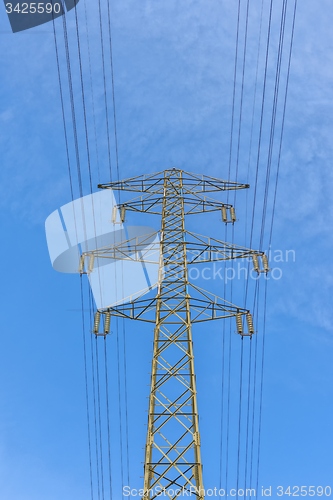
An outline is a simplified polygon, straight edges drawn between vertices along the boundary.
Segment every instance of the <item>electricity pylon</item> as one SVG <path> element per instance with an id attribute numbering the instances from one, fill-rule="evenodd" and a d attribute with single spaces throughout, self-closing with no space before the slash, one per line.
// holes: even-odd
<path id="1" fill-rule="evenodd" d="M 185 229 L 185 219 L 187 215 L 220 210 L 223 221 L 234 223 L 236 219 L 234 207 L 203 195 L 205 193 L 248 188 L 248 185 L 185 172 L 177 169 L 169 169 L 162 172 L 99 185 L 100 188 L 144 193 L 139 198 L 121 203 L 118 207 L 123 221 L 127 210 L 161 215 L 160 242 L 147 247 L 147 242 L 152 241 L 151 234 L 127 240 L 108 248 L 99 249 L 82 255 L 82 267 L 86 258 L 93 262 L 96 257 L 156 263 L 156 252 L 159 252 L 159 276 L 156 294 L 152 297 L 140 296 L 123 304 L 98 310 L 95 317 L 94 334 L 99 335 L 100 314 L 105 315 L 103 336 L 109 332 L 110 316 L 116 316 L 155 323 L 154 340 L 144 470 L 144 500 L 151 500 L 160 496 L 162 491 L 170 500 L 186 494 L 199 500 L 204 500 L 198 411 L 192 335 L 192 323 L 235 316 L 238 334 L 251 337 L 254 331 L 251 313 L 247 310 L 234 305 L 200 288 L 189 281 L 188 266 L 192 264 L 242 258 L 252 258 L 256 272 L 268 272 L 267 256 L 263 253 L 192 233 Z M 243 323 L 248 326 L 246 332 Z"/>

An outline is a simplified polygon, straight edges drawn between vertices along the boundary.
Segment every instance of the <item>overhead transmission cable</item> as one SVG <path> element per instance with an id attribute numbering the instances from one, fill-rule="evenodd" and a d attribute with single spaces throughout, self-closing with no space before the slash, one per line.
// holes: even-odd
<path id="1" fill-rule="evenodd" d="M 105 374 L 105 378 L 106 400 L 106 405 L 107 425 L 107 429 L 108 451 L 109 476 L 110 499 L 112 499 L 113 491 L 112 483 L 111 464 L 111 442 L 110 421 L 109 398 L 109 394 L 108 387 L 109 389 L 108 372 L 108 367 L 107 344 L 107 338 L 108 337 L 104 336 L 104 356 Z"/>
<path id="2" fill-rule="evenodd" d="M 90 346 L 91 358 L 92 376 L 93 398 L 94 427 L 95 439 L 96 470 L 97 483 L 98 495 L 98 499 L 100 499 L 100 493 L 101 489 L 100 482 L 100 464 L 99 466 L 100 461 L 98 439 L 99 435 L 100 435 L 98 427 L 97 408 L 97 399 L 96 378 L 95 359 L 94 352 L 94 348 L 93 344 L 94 340 L 92 335 L 90 335 Z M 92 300 L 90 289 L 89 292 L 90 300 L 89 299 L 90 306 L 90 310 L 91 332 L 92 330 L 93 320 L 91 312 L 91 306 L 93 299 Z"/>
<path id="3" fill-rule="evenodd" d="M 108 23 L 109 41 L 110 59 L 111 79 L 112 99 L 113 109 L 114 129 L 115 151 L 116 160 L 117 180 L 120 181 L 119 159 L 118 140 L 116 107 L 115 90 L 114 67 L 113 54 L 112 28 L 110 2 L 108 2 L 107 7 Z M 130 484 L 129 473 L 130 473 L 129 464 L 129 451 L 128 428 L 128 410 L 127 387 L 127 372 L 126 359 L 127 355 L 126 350 L 126 336 L 124 319 L 121 320 L 122 326 L 123 345 L 124 375 L 124 387 L 125 409 L 125 451 L 127 470 L 127 484 Z M 121 463 L 122 485 L 124 481 L 122 445 L 121 446 Z M 120 354 L 117 346 L 117 355 L 118 360 L 119 372 L 118 376 L 120 377 Z M 122 286 L 124 290 L 124 284 L 123 261 L 121 265 L 122 269 Z M 122 420 L 121 406 L 119 406 L 120 410 L 120 423 Z M 119 341 L 118 334 L 118 322 L 117 325 L 117 345 Z M 119 199 L 121 202 L 121 193 L 119 193 Z M 121 401 L 119 398 L 119 405 L 121 405 Z M 120 385 L 119 390 L 120 392 Z"/>
<path id="4" fill-rule="evenodd" d="M 261 150 L 264 114 L 265 102 L 267 85 L 268 67 L 268 59 L 271 35 L 272 21 L 273 0 L 271 0 L 269 8 L 267 32 L 264 71 L 263 88 L 261 102 L 261 106 L 259 126 L 259 134 L 256 158 L 255 181 L 253 199 L 252 216 L 250 236 L 250 248 L 252 247 L 254 232 L 254 225 L 256 202 L 257 191 L 259 176 L 259 165 Z M 256 338 L 254 353 L 254 364 L 253 395 L 252 418 L 252 424 L 251 429 L 252 435 L 251 442 L 253 442 L 254 436 L 255 411 L 256 407 L 256 394 L 257 374 L 256 372 L 257 368 L 258 346 L 258 341 Z M 248 279 L 245 285 L 245 304 L 246 304 L 248 293 Z M 252 473 L 253 447 L 251 447 L 250 468 Z M 255 298 L 257 294 L 257 287 L 255 287 Z M 250 264 L 248 264 L 248 274 L 249 272 L 249 268 Z M 248 419 L 250 420 L 250 415 L 248 415 Z M 260 40 L 261 38 L 261 31 L 260 33 Z M 251 474 L 250 476 L 250 482 L 251 480 Z"/>
<path id="5" fill-rule="evenodd" d="M 233 140 L 235 115 L 236 93 L 237 65 L 238 67 L 238 53 L 240 30 L 241 2 L 240 0 L 238 1 L 237 16 L 236 38 L 235 45 L 234 68 L 232 100 L 232 111 L 230 129 L 230 142 L 229 151 L 228 174 L 228 180 L 230 180 L 232 167 L 232 162 Z M 226 461 L 225 488 L 228 489 L 229 467 L 229 446 L 230 438 L 229 440 L 230 428 L 230 410 L 231 388 L 231 380 L 232 352 L 231 345 L 232 341 L 231 324 L 230 322 L 229 329 L 229 341 L 228 364 L 227 400 L 227 414 L 226 437 Z M 230 297 L 230 302 L 232 302 L 233 296 L 233 291 L 232 284 L 231 282 Z M 234 240 L 234 226 L 232 229 L 232 243 Z M 229 190 L 227 193 L 227 204 L 229 201 Z M 226 236 L 228 233 L 228 228 L 226 228 Z M 232 270 L 234 263 L 232 260 Z M 225 295 L 227 291 L 225 286 Z"/>
<path id="6" fill-rule="evenodd" d="M 291 61 L 294 38 L 297 7 L 297 0 L 295 0 L 294 3 L 293 16 L 291 32 L 291 37 L 288 58 L 287 73 L 282 116 L 282 123 L 279 143 L 278 156 L 276 180 L 275 184 L 273 206 L 270 231 L 269 234 L 269 248 L 271 244 L 275 212 L 276 198 L 280 165 L 283 136 L 285 121 L 286 107 L 288 92 L 290 75 Z M 267 293 L 267 281 L 265 284 L 265 302 L 264 309 L 265 313 L 264 318 L 263 345 L 263 355 L 261 369 L 260 405 L 259 414 L 259 424 L 258 447 L 257 474 L 256 485 L 258 489 L 259 479 L 260 453 L 261 437 L 261 428 L 260 424 L 262 419 L 262 411 L 263 389 L 264 365 L 265 339 L 266 325 L 266 315 Z"/>
<path id="7" fill-rule="evenodd" d="M 247 0 L 244 36 L 244 42 L 241 74 L 242 74 L 239 112 L 236 157 L 235 181 L 237 182 L 238 178 L 239 162 L 241 136 L 243 112 L 244 85 L 247 47 L 248 32 L 249 10 L 249 0 Z M 236 485 L 237 497 L 238 499 L 241 454 L 242 423 L 243 383 L 243 374 L 244 352 L 244 346 L 243 337 L 241 338 L 240 357 L 240 371 L 239 375 L 240 379 L 239 386 L 238 422 L 237 466 L 236 477 Z M 234 244 L 234 225 L 232 231 L 232 244 Z M 236 191 L 235 189 L 233 202 L 236 206 Z M 237 41 L 238 43 L 238 36 Z"/>
<path id="8" fill-rule="evenodd" d="M 90 192 L 93 193 L 92 182 L 92 178 L 89 143 L 87 122 L 86 107 L 85 93 L 84 89 L 81 50 L 79 27 L 77 12 L 77 8 L 75 6 L 75 11 L 76 29 L 79 60 L 80 77 L 83 109 L 85 132 L 87 155 L 90 184 Z M 106 414 L 106 419 L 108 451 L 108 472 L 109 478 L 110 498 L 112 498 L 112 478 L 111 455 L 110 423 L 109 406 L 108 385 L 107 366 L 105 366 Z M 94 227 L 95 237 L 96 239 L 96 223 L 94 201 L 92 197 L 92 204 Z M 104 498 L 103 471 L 101 467 L 101 473 L 102 493 Z M 101 282 L 100 269 L 98 266 L 97 270 L 99 279 L 99 285 L 101 291 Z M 96 345 L 96 362 L 98 368 L 98 360 L 99 352 Z M 97 376 L 98 384 L 98 396 L 100 392 L 100 378 Z M 104 338 L 104 347 L 106 350 L 106 338 Z M 107 361 L 106 351 L 105 354 L 104 360 Z M 102 447 L 101 449 L 101 463 L 102 461 Z M 94 310 L 91 309 L 91 316 Z M 100 423 L 100 433 L 101 431 L 101 421 Z M 91 66 L 90 68 L 90 75 L 91 73 Z M 90 65 L 90 58 L 89 63 Z"/>
<path id="9" fill-rule="evenodd" d="M 98 414 L 97 414 L 99 430 L 99 440 L 100 462 L 101 486 L 102 500 L 105 498 L 104 493 L 105 493 L 104 486 L 104 477 L 103 454 L 103 447 L 102 428 L 101 405 L 100 382 L 99 357 L 98 348 L 98 338 L 99 337 L 95 336 L 95 349 L 96 369 L 97 391 Z"/>
<path id="10" fill-rule="evenodd" d="M 268 195 L 268 185 L 267 178 L 269 179 L 276 118 L 277 110 L 277 102 L 280 77 L 285 25 L 286 19 L 286 5 L 284 5 L 281 20 L 280 37 L 278 53 L 278 59 L 274 95 L 270 142 L 270 150 L 269 159 L 266 172 L 266 186 L 264 195 L 261 239 L 261 247 L 263 240 L 263 230 L 267 207 Z M 257 189 L 259 166 L 259 162 L 262 138 L 263 116 L 265 101 L 267 75 L 268 53 L 270 42 L 270 37 L 272 17 L 272 1 L 271 3 L 269 17 L 265 67 L 260 124 L 259 137 L 256 172 L 255 193 Z M 250 417 L 249 413 L 250 397 L 251 367 L 252 357 L 251 345 L 249 357 L 249 380 L 248 399 L 246 419 L 246 467 L 247 467 L 247 456 L 249 448 L 249 431 Z M 252 246 L 254 218 L 256 195 L 254 195 L 253 209 L 251 231 L 251 244 Z M 254 424 L 254 412 L 256 395 L 255 391 L 253 395 L 252 436 L 253 442 Z M 239 471 L 240 451 L 240 421 L 239 419 L 238 448 L 238 471 Z M 256 343 L 254 362 L 254 377 L 256 377 L 257 359 L 257 341 Z M 241 120 L 242 112 L 240 110 L 239 132 L 238 138 L 240 143 L 240 136 Z M 256 297 L 260 290 L 256 287 L 254 298 L 254 308 L 256 301 Z M 236 82 L 234 81 L 233 108 L 234 111 L 235 91 L 235 86 Z M 254 104 L 252 118 L 252 133 L 253 131 L 253 125 L 255 102 Z M 241 412 L 242 397 L 240 399 L 239 408 L 239 412 Z M 247 468 L 245 469 L 245 482 L 247 479 Z M 223 416 L 222 414 L 221 435 L 222 439 L 222 432 Z M 258 73 L 259 57 L 258 56 L 257 67 L 257 75 Z M 231 157 L 229 157 L 229 166 L 231 166 Z M 223 393 L 222 398 L 221 406 L 223 409 Z M 237 149 L 237 159 L 239 154 L 239 149 Z M 242 390 L 242 376 L 241 382 L 240 390 Z M 242 95 L 240 109 L 242 109 Z M 254 378 L 254 391 L 256 384 Z M 237 482 L 239 477 L 239 472 L 237 474 Z M 232 116 L 232 130 L 233 128 L 233 118 Z M 231 151 L 232 149 L 232 137 L 231 139 Z M 267 312 L 264 308 L 264 316 Z M 263 306 L 266 307 L 266 300 Z M 261 353 L 263 359 L 263 349 Z M 262 384 L 262 376 L 261 380 L 260 384 Z M 251 132 L 251 138 L 253 137 Z"/>
<path id="11" fill-rule="evenodd" d="M 67 72 L 72 119 L 74 142 L 79 189 L 79 193 L 82 199 L 83 193 L 83 188 L 81 164 L 79 149 L 76 112 L 74 98 L 74 94 L 72 76 L 67 25 L 65 16 L 63 16 L 63 28 L 65 48 Z M 53 23 L 58 73 L 61 100 L 64 130 L 69 170 L 69 176 L 71 189 L 72 201 L 74 197 L 72 176 L 70 166 L 68 140 L 64 108 L 64 101 L 60 70 L 59 55 L 55 24 Z M 78 48 L 80 67 L 81 86 L 83 103 L 83 109 L 85 122 L 86 140 L 88 161 L 90 184 L 90 191 L 92 192 L 91 172 L 86 114 L 86 109 L 84 95 L 84 89 L 82 75 L 82 68 L 80 42 L 78 28 L 78 21 L 75 7 L 78 43 Z M 86 404 L 88 409 L 87 413 L 88 431 L 89 463 L 91 464 L 92 459 L 90 442 L 89 403 L 88 395 L 86 392 Z M 87 368 L 87 361 L 85 343 L 84 350 L 85 357 L 84 361 L 85 371 L 85 379 L 87 376 L 86 370 Z M 82 221 L 85 235 L 86 235 L 86 227 L 85 218 L 83 213 Z M 77 233 L 76 216 L 74 212 L 75 225 L 76 235 Z M 92 479 L 91 481 L 91 496 L 93 497 Z M 99 492 L 99 484 L 98 485 L 98 497 L 100 497 Z M 99 473 L 97 475 L 98 484 L 99 482 Z M 81 286 L 81 294 L 83 292 Z M 97 458 L 97 466 L 98 464 L 98 456 Z M 83 205 L 81 210 L 84 210 Z M 86 334 L 84 330 L 83 335 Z"/>
<path id="12" fill-rule="evenodd" d="M 55 22 L 54 18 L 52 22 L 54 39 L 56 58 L 61 107 L 65 145 L 69 181 L 70 185 L 71 198 L 73 202 L 74 200 L 73 178 L 69 153 L 69 145 L 64 106 L 64 93 L 62 83 L 60 67 L 58 41 L 56 31 Z M 90 435 L 89 394 L 88 396 L 87 369 L 87 353 L 85 339 L 85 325 L 84 318 L 83 297 L 82 282 L 80 279 L 81 306 L 83 339 L 84 370 L 85 384 L 86 412 L 88 439 L 89 467 L 90 475 L 90 493 L 92 500 L 94 499 L 93 492 L 92 456 L 92 451 Z M 80 163 L 77 145 L 77 134 L 75 113 L 75 109 L 73 101 L 72 80 L 71 81 L 69 54 L 68 39 L 66 32 L 66 23 L 65 16 L 63 16 L 64 40 L 65 40 L 66 56 L 71 104 L 73 123 L 73 130 L 75 141 L 77 171 L 80 193 L 82 197 L 82 181 Z M 76 236 L 77 234 L 77 224 L 75 212 L 74 213 L 74 221 Z"/>
<path id="13" fill-rule="evenodd" d="M 269 237 L 269 249 L 271 244 L 275 212 L 276 204 L 277 192 L 280 168 L 282 147 L 283 137 L 285 122 L 286 109 L 288 93 L 290 74 L 292 53 L 294 38 L 295 27 L 297 7 L 297 0 L 294 3 L 293 18 L 291 32 L 291 37 L 289 53 L 287 70 L 286 85 L 284 96 L 283 111 L 282 118 L 282 122 L 279 143 L 277 166 L 276 178 L 274 192 L 273 205 L 270 230 Z"/>
<path id="14" fill-rule="evenodd" d="M 88 437 L 89 464 L 90 480 L 90 487 L 91 499 L 94 500 L 93 487 L 92 457 L 91 434 L 90 428 L 91 429 L 90 421 L 89 404 L 88 378 L 87 371 L 87 353 L 85 333 L 86 331 L 85 318 L 84 309 L 83 294 L 82 283 L 82 279 L 80 279 L 81 299 L 81 307 L 82 329 L 83 352 L 84 364 L 85 390 L 86 406 L 87 425 Z"/>
<path id="15" fill-rule="evenodd" d="M 283 1 L 281 20 L 277 62 L 273 101 L 273 105 L 270 129 L 269 146 L 266 171 L 265 188 L 262 212 L 262 220 L 259 249 L 262 249 L 263 244 L 265 224 L 267 208 L 269 187 L 270 177 L 272 162 L 274 140 L 275 136 L 276 122 L 278 102 L 282 60 L 284 41 L 285 28 L 286 18 L 287 0 Z"/>
<path id="16" fill-rule="evenodd" d="M 259 127 L 259 133 L 256 158 L 255 181 L 253 198 L 252 215 L 250 238 L 250 249 L 253 243 L 255 213 L 259 174 L 259 168 L 261 153 L 263 128 L 264 112 L 266 101 L 268 71 L 269 51 L 271 39 L 273 4 L 273 0 L 271 0 L 269 8 L 266 44 L 263 87 L 262 93 Z M 252 425 L 251 429 L 252 433 L 251 443 L 253 443 L 255 430 L 254 426 L 256 421 L 255 415 L 256 407 L 257 366 L 258 364 L 258 339 L 256 339 L 254 353 L 254 368 L 253 391 L 252 421 Z M 248 296 L 248 279 L 245 285 L 245 304 Z M 253 447 L 251 447 L 250 467 L 252 473 L 253 455 Z M 254 295 L 254 305 L 255 305 L 258 289 L 257 283 L 256 285 Z M 250 476 L 250 486 L 252 486 L 251 475 Z M 250 413 L 248 416 L 248 422 L 250 419 Z M 248 264 L 248 273 L 249 269 L 250 264 Z"/>
<path id="17" fill-rule="evenodd" d="M 110 139 L 109 124 L 109 110 L 107 96 L 106 76 L 105 63 L 104 43 L 103 36 L 103 26 L 102 17 L 101 4 L 101 0 L 98 0 L 98 11 L 99 17 L 100 37 L 101 48 L 102 66 L 103 80 L 104 88 L 104 101 L 105 109 L 106 127 L 107 139 L 108 159 L 110 178 L 111 183 L 113 178 L 112 174 L 111 151 Z"/>
<path id="18" fill-rule="evenodd" d="M 85 23 L 87 43 L 88 61 L 89 68 L 90 88 L 92 104 L 92 111 L 93 121 L 94 133 L 95 145 L 96 159 L 98 178 L 98 183 L 102 182 L 100 175 L 99 152 L 98 144 L 97 139 L 96 114 L 95 109 L 96 111 L 95 102 L 95 95 L 93 85 L 92 71 L 91 56 L 90 44 L 89 35 L 89 28 L 87 11 L 86 0 L 84 0 L 85 18 Z"/>

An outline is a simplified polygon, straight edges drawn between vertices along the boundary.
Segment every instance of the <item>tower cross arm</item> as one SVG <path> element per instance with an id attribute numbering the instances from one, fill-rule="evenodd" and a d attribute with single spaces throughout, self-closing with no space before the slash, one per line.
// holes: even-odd
<path id="1" fill-rule="evenodd" d="M 224 261 L 238 259 L 252 259 L 254 268 L 258 273 L 263 272 L 267 273 L 269 270 L 267 257 L 264 252 L 247 248 L 187 231 L 184 231 L 186 238 L 182 241 L 178 243 L 178 251 L 186 252 L 188 264 L 194 264 Z M 98 263 L 98 259 L 111 259 L 154 264 L 158 265 L 160 261 L 161 249 L 161 244 L 157 236 L 157 232 L 137 236 L 123 241 L 115 245 L 104 247 L 91 251 L 82 253 L 79 272 L 83 274 L 85 268 L 92 269 L 91 260 L 94 264 Z"/>
<path id="2" fill-rule="evenodd" d="M 164 298 L 158 296 L 147 298 L 142 295 L 134 298 L 129 297 L 127 302 L 109 307 L 104 309 L 99 309 L 100 313 L 104 314 L 108 312 L 113 316 L 144 321 L 144 322 L 155 323 L 155 310 L 159 303 L 163 301 L 165 308 L 162 319 L 164 324 L 178 324 L 180 317 L 187 312 L 187 308 L 190 304 L 191 314 L 191 323 L 196 323 L 245 315 L 249 314 L 249 310 L 240 307 L 218 296 L 189 282 L 189 293 L 186 298 L 189 301 L 187 305 L 186 300 L 180 302 L 177 308 L 175 318 L 174 311 L 174 303 L 180 293 L 175 291 L 171 296 L 167 291 Z"/>
<path id="3" fill-rule="evenodd" d="M 97 185 L 102 189 L 107 189 L 142 192 L 148 193 L 163 194 L 164 190 L 164 180 L 166 175 L 173 176 L 181 176 L 182 180 L 182 190 L 183 194 L 190 193 L 198 193 L 220 191 L 243 189 L 249 188 L 249 184 L 244 184 L 228 180 L 224 180 L 209 176 L 191 173 L 176 169 L 168 169 L 168 170 L 146 175 L 138 176 L 119 181 L 115 181 L 108 183 Z"/>
<path id="4" fill-rule="evenodd" d="M 147 236 L 146 241 L 137 237 L 124 241 L 119 244 L 82 253 L 82 260 L 83 264 L 93 257 L 95 258 L 123 260 L 137 262 L 159 264 L 158 259 L 160 252 L 160 242 L 152 242 L 151 237 L 157 233 L 153 233 Z M 254 256 L 261 257 L 266 255 L 262 252 L 226 243 L 222 243 L 221 245 L 205 243 L 182 242 L 178 245 L 185 246 L 187 253 L 187 264 L 195 264 L 248 258 Z M 81 273 L 83 273 L 83 265 L 81 267 Z"/>
<path id="5" fill-rule="evenodd" d="M 226 214 L 226 218 L 225 222 L 232 222 L 232 216 L 227 214 L 232 212 L 232 205 L 200 194 L 188 192 L 184 194 L 183 198 L 184 202 L 184 215 L 196 214 L 205 212 L 222 211 Z M 154 214 L 161 215 L 163 207 L 163 196 L 159 194 L 159 195 L 149 193 L 147 194 L 119 204 L 117 208 L 120 210 Z"/>

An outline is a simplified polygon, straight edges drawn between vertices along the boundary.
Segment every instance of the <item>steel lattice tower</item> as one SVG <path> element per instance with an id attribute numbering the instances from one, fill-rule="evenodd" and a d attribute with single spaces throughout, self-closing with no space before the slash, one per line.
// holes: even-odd
<path id="1" fill-rule="evenodd" d="M 241 336 L 251 336 L 254 332 L 251 313 L 247 310 L 236 306 L 190 283 L 188 276 L 188 266 L 192 264 L 242 258 L 251 258 L 257 272 L 268 272 L 268 263 L 265 254 L 192 233 L 185 229 L 186 215 L 221 210 L 223 221 L 234 223 L 236 219 L 234 207 L 203 195 L 204 193 L 247 188 L 247 185 L 189 173 L 176 169 L 170 169 L 159 173 L 101 185 L 100 188 L 141 192 L 143 196 L 118 205 L 123 220 L 126 210 L 161 215 L 160 243 L 147 247 L 147 241 L 151 241 L 150 235 L 131 239 L 109 248 L 104 248 L 82 255 L 82 270 L 86 257 L 92 262 L 97 258 L 106 258 L 148 262 L 157 262 L 151 257 L 154 251 L 159 253 L 159 277 L 156 294 L 150 297 L 143 295 L 124 304 L 96 311 L 94 334 L 99 335 L 100 314 L 105 315 L 103 336 L 108 333 L 111 315 L 155 323 L 150 396 L 144 470 L 144 500 L 151 500 L 160 496 L 163 489 L 171 500 L 186 492 L 190 497 L 204 500 L 199 425 L 192 334 L 192 323 L 235 316 L 237 331 Z M 243 318 L 245 317 L 248 331 L 244 332 Z"/>

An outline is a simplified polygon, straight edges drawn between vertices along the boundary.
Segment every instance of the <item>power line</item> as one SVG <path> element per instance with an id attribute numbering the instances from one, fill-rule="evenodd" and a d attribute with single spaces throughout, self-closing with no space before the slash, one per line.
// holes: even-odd
<path id="1" fill-rule="evenodd" d="M 86 414 L 87 422 L 88 440 L 89 462 L 90 481 L 91 499 L 94 500 L 93 487 L 92 459 L 92 454 L 90 432 L 90 423 L 89 402 L 88 381 L 87 358 L 87 354 L 85 334 L 86 331 L 84 309 L 83 294 L 82 275 L 80 281 L 81 303 L 82 330 L 84 365 L 85 388 L 86 406 Z"/>
<path id="2" fill-rule="evenodd" d="M 110 499 L 112 499 L 113 492 L 112 483 L 112 478 L 111 457 L 111 444 L 110 421 L 109 398 L 109 394 L 108 387 L 109 389 L 108 376 L 108 366 L 107 351 L 107 347 L 106 343 L 108 338 L 104 335 L 104 356 L 105 374 L 105 378 L 106 400 L 106 406 L 107 424 L 107 428 L 108 450 L 108 455 L 109 477 Z"/>
<path id="3" fill-rule="evenodd" d="M 105 63 L 104 45 L 103 36 L 103 28 L 102 17 L 101 4 L 101 0 L 98 0 L 99 25 L 100 29 L 100 40 L 101 46 L 102 66 L 103 80 L 104 88 L 104 103 L 105 107 L 106 129 L 107 137 L 108 159 L 110 177 L 110 181 L 112 181 L 112 175 L 111 152 L 110 138 L 109 125 L 109 116 L 107 96 L 106 78 Z"/>

